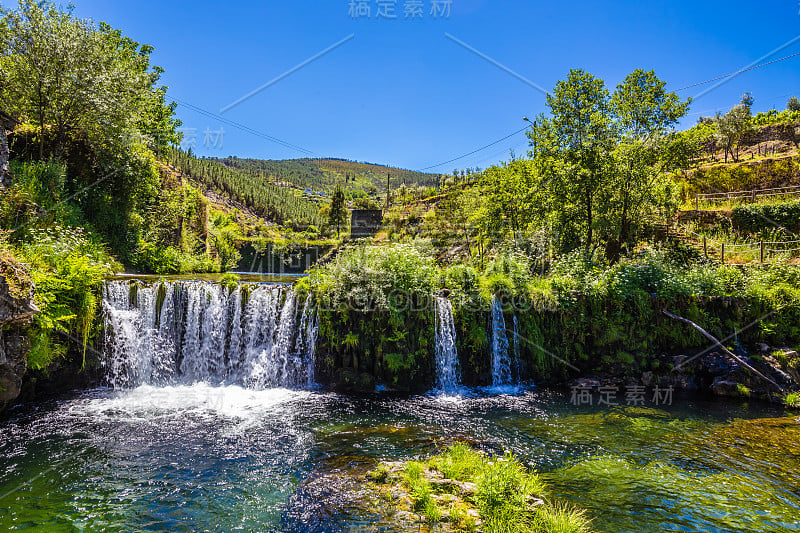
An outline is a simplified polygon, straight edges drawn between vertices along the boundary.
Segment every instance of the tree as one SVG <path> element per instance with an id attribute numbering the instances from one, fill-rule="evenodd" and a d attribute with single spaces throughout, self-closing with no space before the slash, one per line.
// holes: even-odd
<path id="1" fill-rule="evenodd" d="M 666 83 L 658 78 L 653 71 L 645 71 L 638 69 L 627 76 L 617 87 L 611 99 L 611 104 L 621 133 L 630 138 L 642 140 L 654 135 L 662 135 L 675 126 L 678 120 L 685 115 L 691 102 L 691 98 L 684 103 L 675 93 L 665 91 Z"/>
<path id="2" fill-rule="evenodd" d="M 478 213 L 478 218 L 485 235 L 496 241 L 502 240 L 510 230 L 516 242 L 527 226 L 535 221 L 538 213 L 537 205 L 534 201 L 538 179 L 531 161 L 519 160 L 487 169 L 481 176 L 480 183 L 482 194 L 482 201 Z"/>
<path id="3" fill-rule="evenodd" d="M 18 10 L 0 9 L 0 107 L 40 127 L 39 157 L 44 160 L 49 140 L 53 147 L 53 155 L 60 157 L 70 136 L 77 133 L 96 145 L 123 147 L 141 135 L 147 135 L 153 144 L 164 146 L 179 139 L 175 129 L 180 123 L 173 117 L 175 104 L 165 104 L 166 87 L 154 87 L 164 70 L 150 65 L 151 46 L 141 45 L 105 24 L 96 27 L 91 21 L 74 18 L 70 8 L 63 12 L 51 2 L 20 0 Z"/>
<path id="4" fill-rule="evenodd" d="M 541 125 L 550 130 L 542 135 L 551 140 L 547 145 L 536 148 L 545 158 L 559 160 L 560 165 L 551 165 L 548 172 L 552 175 L 548 186 L 557 202 L 565 206 L 575 205 L 580 218 L 579 223 L 583 228 L 583 245 L 588 252 L 595 244 L 596 209 L 606 194 L 609 174 L 605 172 L 610 162 L 610 155 L 617 137 L 617 132 L 611 111 L 608 92 L 603 81 L 580 69 L 569 71 L 567 80 L 557 82 L 552 94 L 546 95 L 547 103 L 553 118 Z"/>
<path id="5" fill-rule="evenodd" d="M 606 254 L 609 260 L 614 261 L 618 258 L 621 248 L 632 242 L 632 221 L 640 220 L 654 208 L 662 207 L 671 200 L 670 183 L 662 171 L 667 166 L 682 166 L 688 163 L 687 147 L 680 137 L 671 131 L 688 109 L 691 99 L 684 102 L 674 93 L 669 93 L 665 91 L 666 82 L 657 78 L 654 72 L 637 69 L 626 77 L 617 87 L 611 99 L 611 103 L 619 131 L 622 135 L 621 140 L 614 152 L 617 183 L 614 190 L 609 224 L 618 228 L 616 235 L 607 241 Z"/>
<path id="6" fill-rule="evenodd" d="M 348 211 L 345 205 L 345 197 L 341 186 L 337 186 L 332 197 L 329 214 L 329 224 L 331 227 L 335 226 L 337 231 L 337 238 L 340 233 L 340 226 L 346 223 Z"/>
<path id="7" fill-rule="evenodd" d="M 740 140 L 753 130 L 750 108 L 743 103 L 733 107 L 729 112 L 724 115 L 717 114 L 715 121 L 716 128 L 714 135 L 715 140 L 722 145 L 725 152 L 725 161 L 727 162 L 729 153 L 736 163 L 739 159 Z"/>
<path id="8" fill-rule="evenodd" d="M 788 100 L 787 105 L 787 110 L 794 112 L 800 111 L 800 100 L 795 96 L 793 96 Z"/>
<path id="9" fill-rule="evenodd" d="M 748 111 L 750 111 L 754 103 L 754 99 L 751 93 L 747 92 L 743 94 L 740 102 L 742 106 L 746 107 Z"/>

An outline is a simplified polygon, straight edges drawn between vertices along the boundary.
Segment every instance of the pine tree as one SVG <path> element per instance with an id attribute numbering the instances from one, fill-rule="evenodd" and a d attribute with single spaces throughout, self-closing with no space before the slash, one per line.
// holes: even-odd
<path id="1" fill-rule="evenodd" d="M 347 209 L 345 205 L 345 198 L 341 186 L 337 186 L 333 195 L 329 215 L 329 222 L 330 226 L 336 226 L 337 232 L 337 238 L 340 233 L 340 226 L 346 222 L 347 213 Z"/>

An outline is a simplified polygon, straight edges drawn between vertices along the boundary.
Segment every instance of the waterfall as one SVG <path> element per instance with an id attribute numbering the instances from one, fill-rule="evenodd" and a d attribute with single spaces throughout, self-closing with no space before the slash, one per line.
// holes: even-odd
<path id="1" fill-rule="evenodd" d="M 506 333 L 506 326 L 501 303 L 495 296 L 492 300 L 492 323 L 491 327 L 492 335 L 492 384 L 495 386 L 508 385 L 512 384 L 512 378 L 511 363 L 509 355 L 509 344 Z"/>
<path id="2" fill-rule="evenodd" d="M 520 382 L 521 377 L 520 343 L 519 326 L 517 316 L 515 313 L 513 316 L 513 364 L 514 378 L 516 382 Z"/>
<path id="3" fill-rule="evenodd" d="M 452 304 L 446 297 L 435 296 L 435 352 L 436 374 L 436 388 L 443 392 L 452 392 L 458 389 L 460 382 L 460 371 L 456 343 L 456 335 Z"/>
<path id="4" fill-rule="evenodd" d="M 257 389 L 277 387 L 304 388 L 314 384 L 314 352 L 318 329 L 318 317 L 311 294 L 306 298 L 300 317 L 295 293 L 290 287 L 262 285 L 247 287 L 240 285 L 231 290 L 213 283 L 183 281 L 148 285 L 137 282 L 111 281 L 106 284 L 102 303 L 105 326 L 106 370 L 108 381 L 115 389 L 143 385 L 186 384 L 204 382 L 215 384 L 238 384 Z"/>
<path id="5" fill-rule="evenodd" d="M 313 298 L 310 293 L 306 299 L 303 309 L 295 349 L 296 353 L 301 354 L 303 366 L 307 369 L 306 378 L 306 387 L 311 388 L 315 385 L 314 364 L 314 354 L 319 326 L 319 317 L 313 304 Z"/>

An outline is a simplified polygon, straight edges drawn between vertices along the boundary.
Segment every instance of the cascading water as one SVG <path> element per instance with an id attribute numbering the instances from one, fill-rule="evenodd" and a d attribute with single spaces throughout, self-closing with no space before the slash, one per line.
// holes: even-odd
<path id="1" fill-rule="evenodd" d="M 500 386 L 512 384 L 512 378 L 511 363 L 509 355 L 509 344 L 506 332 L 506 326 L 501 302 L 494 296 L 492 302 L 492 382 L 493 386 Z"/>
<path id="2" fill-rule="evenodd" d="M 103 301 L 107 354 L 106 364 L 109 383 L 116 388 L 150 385 L 185 384 L 203 382 L 218 384 L 239 384 L 256 389 L 279 387 L 304 388 L 313 385 L 314 350 L 318 331 L 317 314 L 310 294 L 298 318 L 297 297 L 291 288 L 278 286 L 237 287 L 231 290 L 217 284 L 186 281 L 148 285 L 114 280 L 106 284 Z"/>
<path id="3" fill-rule="evenodd" d="M 319 317 L 313 303 L 313 297 L 309 294 L 306 299 L 300 321 L 299 332 L 296 343 L 295 352 L 301 354 L 303 365 L 307 370 L 306 375 L 306 385 L 309 389 L 315 385 L 314 365 L 314 353 L 319 327 Z"/>
<path id="4" fill-rule="evenodd" d="M 460 385 L 460 371 L 456 343 L 456 333 L 451 302 L 446 297 L 435 296 L 435 350 L 436 376 L 436 388 L 443 392 L 454 392 Z"/>
<path id="5" fill-rule="evenodd" d="M 514 377 L 517 382 L 519 382 L 521 375 L 520 345 L 520 340 L 518 319 L 516 313 L 513 316 L 513 365 Z"/>

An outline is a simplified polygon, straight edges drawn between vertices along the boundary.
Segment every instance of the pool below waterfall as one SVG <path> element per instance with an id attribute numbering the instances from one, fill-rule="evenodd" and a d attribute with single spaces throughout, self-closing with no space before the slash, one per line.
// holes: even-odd
<path id="1" fill-rule="evenodd" d="M 363 473 L 381 459 L 400 459 L 427 455 L 457 439 L 489 452 L 511 451 L 543 475 L 554 496 L 589 510 L 596 531 L 621 532 L 703 531 L 708 532 L 780 532 L 800 529 L 800 424 L 780 408 L 758 403 L 730 403 L 678 397 L 671 406 L 575 406 L 568 395 L 537 390 L 519 390 L 513 395 L 464 389 L 461 396 L 361 397 L 279 388 L 260 390 L 196 383 L 187 385 L 140 386 L 126 390 L 99 389 L 79 392 L 41 404 L 12 410 L 0 424 L 0 530 L 97 531 L 392 531 L 394 526 L 363 498 L 353 473 Z"/>

